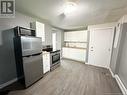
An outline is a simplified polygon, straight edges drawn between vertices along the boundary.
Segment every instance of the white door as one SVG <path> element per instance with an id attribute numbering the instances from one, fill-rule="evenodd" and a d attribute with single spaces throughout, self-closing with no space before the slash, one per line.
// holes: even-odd
<path id="1" fill-rule="evenodd" d="M 97 66 L 102 67 L 108 68 L 110 64 L 111 55 L 112 47 L 113 40 L 114 30 L 113 28 L 108 28 L 104 29 L 95 29 L 92 31 L 90 31 L 90 37 L 89 52 L 89 57 L 88 62 L 89 64 Z"/>

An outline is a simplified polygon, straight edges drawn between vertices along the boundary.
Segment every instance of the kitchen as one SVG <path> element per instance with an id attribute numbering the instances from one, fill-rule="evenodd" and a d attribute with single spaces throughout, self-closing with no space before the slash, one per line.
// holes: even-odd
<path id="1" fill-rule="evenodd" d="M 15 30 L 14 32 L 17 31 L 15 36 L 24 36 L 24 35 L 28 37 L 28 38 L 32 36 L 34 37 L 36 34 L 36 37 L 41 37 L 42 39 L 40 45 L 36 43 L 39 43 L 37 42 L 31 41 L 32 39 L 30 38 L 31 43 L 27 42 L 27 43 L 28 44 L 32 43 L 38 46 L 37 47 L 38 49 L 39 45 L 42 52 L 43 51 L 42 57 L 43 61 L 41 64 L 42 66 L 42 70 L 43 74 L 45 74 L 50 71 L 51 63 L 54 62 L 50 59 L 52 58 L 51 55 L 53 56 L 53 55 L 58 53 L 59 54 L 58 59 L 58 66 L 60 62 L 60 51 L 62 47 L 62 38 L 61 36 L 63 32 L 63 30 L 53 28 L 53 27 L 45 22 L 46 24 L 39 22 L 38 22 L 32 18 L 23 14 L 17 12 L 16 15 L 17 17 L 14 19 L 7 20 L 3 20 L 3 25 L 1 25 L 1 29 L 2 30 L 4 30 L 5 31 L 1 33 L 1 46 L 4 46 L 2 47 L 1 48 L 1 58 L 2 56 L 3 60 L 0 61 L 2 61 L 10 64 L 11 61 L 11 67 L 11 69 L 8 64 L 2 64 L 1 63 L 3 71 L 5 71 L 10 77 L 11 78 L 15 78 L 11 81 L 13 82 L 17 80 L 16 76 L 17 76 L 16 72 L 15 60 L 14 47 L 15 46 L 9 45 L 13 43 L 13 41 L 11 42 L 9 41 L 14 39 L 12 38 L 14 37 L 10 37 L 10 34 L 13 35 L 12 31 Z M 59 43 L 58 44 L 54 51 L 52 44 L 52 34 L 55 33 L 57 34 L 56 39 Z M 26 41 L 24 37 L 24 41 L 20 42 L 23 43 L 24 43 L 24 47 L 23 44 L 21 45 L 26 49 L 31 46 L 27 45 L 26 46 L 25 43 L 27 40 L 26 38 Z M 8 81 L 9 79 L 10 78 L 3 77 L 2 80 L 4 81 Z M 5 58 L 8 56 L 10 56 L 10 53 L 12 56 L 7 61 Z M 17 52 L 16 59 L 19 59 L 18 56 L 21 53 Z M 5 70 L 4 70 L 3 66 L 4 67 L 8 68 L 8 72 Z M 1 88 L 6 87 L 6 83 L 5 85 L 1 85 Z M 3 51 L 7 50 L 6 51 L 8 50 L 8 52 L 4 52 L 4 56 L 2 52 Z M 7 24 L 12 25 L 13 22 L 13 26 L 9 26 L 5 24 Z M 53 70 L 57 64 L 53 66 L 52 67 Z M 40 76 L 44 76 L 43 75 L 39 76 L 38 75 L 38 79 L 42 77 Z M 36 81 L 34 81 L 27 86 L 29 86 Z M 5 36 L 9 38 L 8 39 L 4 39 Z M 11 47 L 13 48 L 10 50 L 7 49 Z M 43 63 L 47 63 L 43 65 L 42 65 Z M 34 70 L 30 71 L 28 72 L 34 72 L 32 71 Z M 10 72 L 9 68 L 10 69 L 12 70 Z M 35 35 L 35 31 L 36 29 L 36 33 Z M 32 46 L 33 48 L 36 46 Z M 18 47 L 19 50 L 20 47 Z M 2 27 L 3 26 L 4 24 L 4 27 Z M 6 45 L 9 44 L 8 46 Z M 18 28 L 17 26 L 18 24 Z M 26 51 L 25 49 L 24 51 Z M 39 51 L 38 53 L 40 53 Z M 6 57 L 4 57 L 5 55 Z M 18 67 L 20 67 L 19 65 Z M 9 84 L 11 84 L 10 82 Z M 49 52 L 46 52 L 47 51 Z M 37 82 L 37 79 L 36 80 Z"/>
<path id="2" fill-rule="evenodd" d="M 15 17 L 11 18 L 0 18 L 0 83 L 0 95 L 36 95 L 59 95 L 63 94 L 68 95 L 84 95 L 84 93 L 87 95 L 99 95 L 111 93 L 111 95 L 116 94 L 122 95 L 121 93 L 126 95 L 127 91 L 126 89 L 127 85 L 126 70 L 126 51 L 126 36 L 125 34 L 127 29 L 126 28 L 127 19 L 126 0 L 118 1 L 120 0 L 102 1 L 98 2 L 98 0 L 93 1 L 83 0 L 55 0 L 53 1 L 49 0 L 45 1 L 23 0 L 16 0 L 15 3 L 16 6 Z M 19 86 L 23 86 L 23 89 L 17 89 L 21 87 Z M 34 4 L 36 8 L 33 8 Z M 102 88 L 104 84 L 105 88 Z M 98 89 L 102 89 L 99 92 Z M 74 9 L 77 8 L 78 10 Z"/>

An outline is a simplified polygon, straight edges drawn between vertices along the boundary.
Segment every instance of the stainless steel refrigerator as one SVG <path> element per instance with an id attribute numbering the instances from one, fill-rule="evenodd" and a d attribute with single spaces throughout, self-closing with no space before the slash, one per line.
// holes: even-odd
<path id="1" fill-rule="evenodd" d="M 21 82 L 26 87 L 28 87 L 34 83 L 41 78 L 42 78 L 43 74 L 42 53 L 42 42 L 41 38 L 37 37 L 34 36 L 36 35 L 32 35 L 33 30 L 32 29 L 32 33 L 30 29 L 27 29 L 23 28 L 23 29 L 18 27 L 14 29 L 15 34 L 14 41 L 15 55 L 17 71 L 17 74 L 19 82 Z M 17 34 L 18 33 L 20 34 Z"/>

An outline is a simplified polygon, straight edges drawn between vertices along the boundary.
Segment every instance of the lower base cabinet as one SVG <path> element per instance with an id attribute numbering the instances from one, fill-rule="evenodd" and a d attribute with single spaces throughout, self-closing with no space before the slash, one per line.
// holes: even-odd
<path id="1" fill-rule="evenodd" d="M 44 53 L 43 54 L 43 72 L 44 74 L 49 71 L 50 71 L 50 53 L 48 52 Z"/>
<path id="2" fill-rule="evenodd" d="M 62 52 L 63 52 L 62 55 L 63 53 L 63 58 L 66 58 L 78 61 L 85 62 L 86 60 L 86 50 L 84 49 L 71 48 L 63 47 Z"/>

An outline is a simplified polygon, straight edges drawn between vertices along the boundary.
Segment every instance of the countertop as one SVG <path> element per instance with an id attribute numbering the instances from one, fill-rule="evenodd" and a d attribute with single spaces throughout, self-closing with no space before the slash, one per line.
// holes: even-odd
<path id="1" fill-rule="evenodd" d="M 60 50 L 54 50 L 49 52 L 45 51 L 42 51 L 43 54 L 53 53 L 56 52 L 60 52 Z"/>
<path id="2" fill-rule="evenodd" d="M 51 52 L 43 51 L 42 52 L 43 55 L 48 54 Z"/>
<path id="3" fill-rule="evenodd" d="M 54 50 L 49 53 L 60 52 L 60 50 L 59 50 Z"/>

